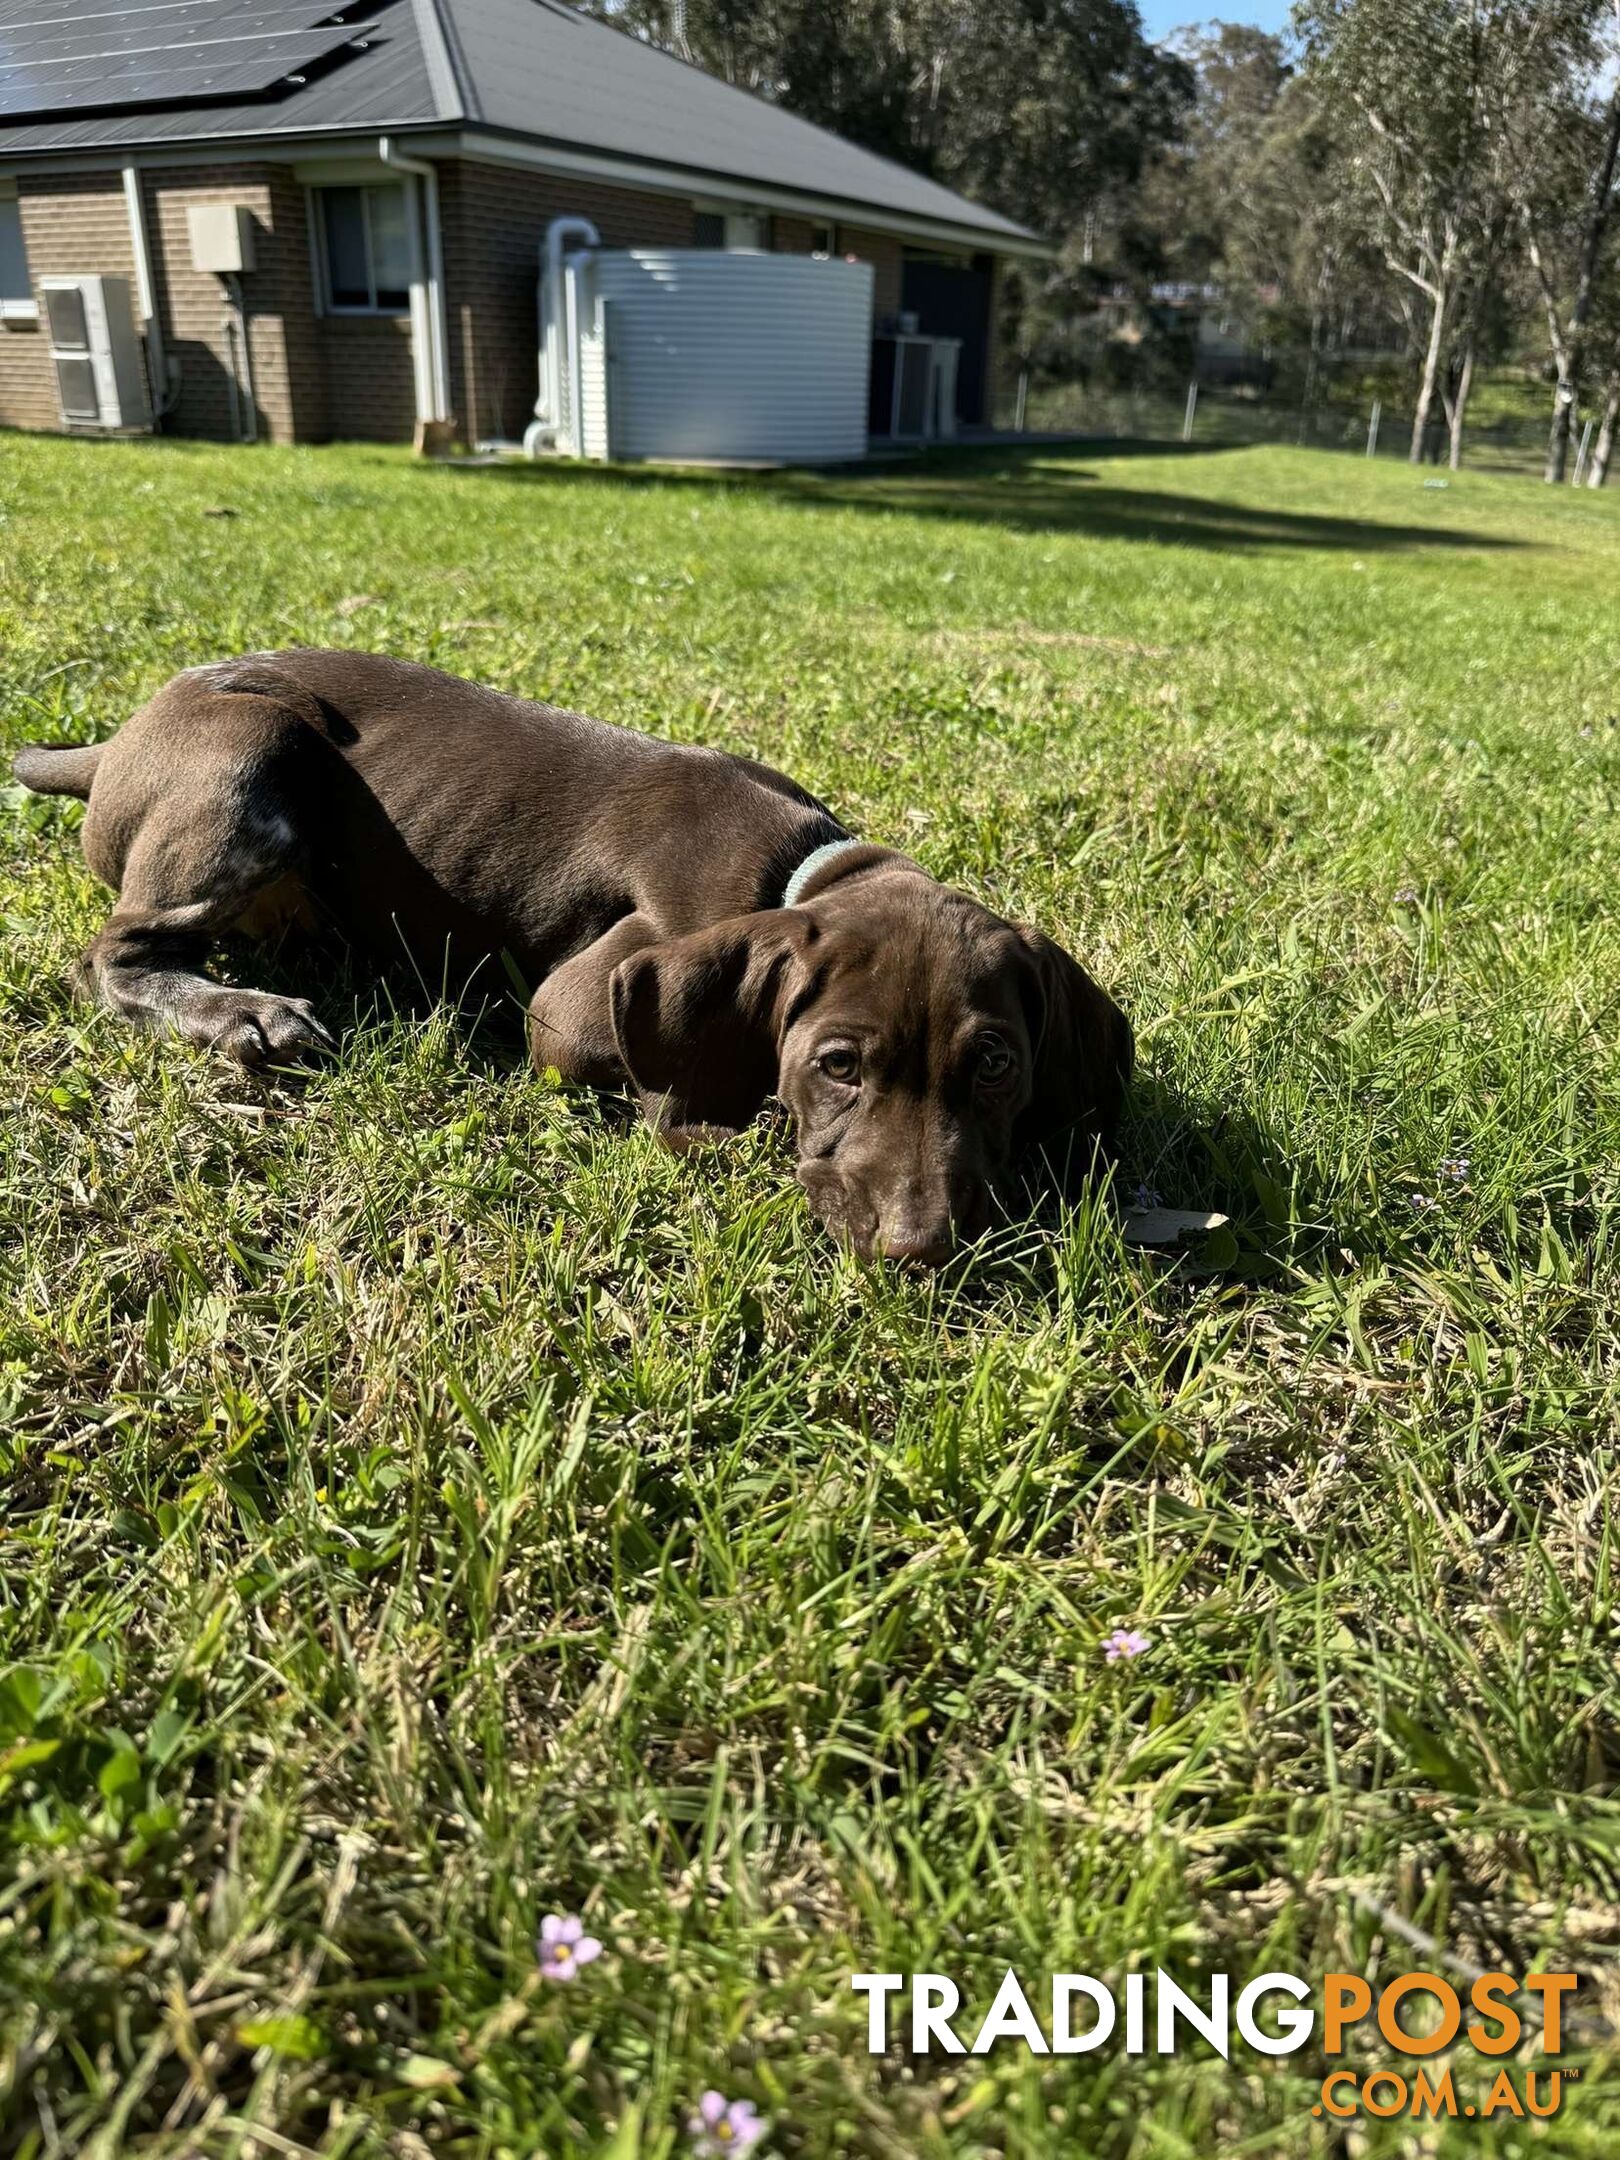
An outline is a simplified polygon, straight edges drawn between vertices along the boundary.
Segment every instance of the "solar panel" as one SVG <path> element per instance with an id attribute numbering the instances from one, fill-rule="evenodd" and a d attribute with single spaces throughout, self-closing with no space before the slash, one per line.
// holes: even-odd
<path id="1" fill-rule="evenodd" d="M 199 44 L 217 38 L 253 38 L 339 19 L 351 20 L 362 10 L 343 7 L 342 0 L 183 0 L 158 0 L 158 4 L 117 10 L 64 11 L 59 0 L 32 0 L 27 20 L 11 21 L 7 10 L 0 6 L 0 67 L 29 64 L 75 50 L 105 54 Z"/>
<path id="2" fill-rule="evenodd" d="M 60 1 L 34 0 L 26 23 L 0 14 L 0 115 L 11 117 L 81 110 L 184 104 L 206 99 L 263 94 L 365 36 L 364 21 L 332 21 L 339 10 L 326 0 L 258 0 L 246 9 L 233 0 L 166 0 L 166 4 L 63 17 Z"/>

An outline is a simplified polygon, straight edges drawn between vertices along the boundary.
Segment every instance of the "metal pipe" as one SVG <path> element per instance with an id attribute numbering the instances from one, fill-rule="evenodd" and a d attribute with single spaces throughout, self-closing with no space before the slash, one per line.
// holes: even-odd
<path id="1" fill-rule="evenodd" d="M 226 276 L 225 281 L 233 305 L 235 333 L 240 343 L 241 389 L 243 405 L 238 438 L 247 443 L 256 442 L 258 435 L 256 400 L 253 378 L 248 317 L 240 279 L 233 274 Z M 234 359 L 230 374 L 234 389 L 236 379 L 236 366 Z"/>
<path id="2" fill-rule="evenodd" d="M 567 333 L 568 299 L 564 276 L 564 256 L 567 240 L 577 239 L 590 248 L 601 244 L 596 226 L 583 217 L 564 216 L 553 219 L 548 226 L 541 254 L 542 268 L 540 318 L 541 366 L 534 422 L 525 433 L 524 446 L 530 457 L 537 456 L 549 437 L 553 445 L 568 421 L 571 442 L 573 438 L 572 413 L 565 412 L 564 379 L 565 338 L 568 342 L 567 359 L 576 365 L 576 391 L 572 402 L 577 404 L 577 357 Z"/>
<path id="3" fill-rule="evenodd" d="M 422 217 L 412 220 L 412 237 L 420 268 L 420 225 L 426 228 L 426 276 L 416 281 L 424 287 L 421 328 L 426 330 L 426 365 L 418 393 L 419 418 L 443 421 L 450 417 L 448 337 L 437 170 L 432 163 L 402 155 L 389 136 L 379 137 L 379 157 L 384 165 L 416 179 L 422 184 Z"/>
<path id="4" fill-rule="evenodd" d="M 233 442 L 241 441 L 240 393 L 236 344 L 236 326 L 233 314 L 228 311 L 221 320 L 226 354 L 225 374 L 228 398 L 229 434 Z"/>

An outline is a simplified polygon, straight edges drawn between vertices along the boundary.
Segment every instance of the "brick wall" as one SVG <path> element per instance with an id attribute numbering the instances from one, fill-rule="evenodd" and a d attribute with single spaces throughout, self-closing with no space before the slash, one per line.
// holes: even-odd
<path id="1" fill-rule="evenodd" d="M 839 224 L 836 234 L 837 252 L 871 263 L 874 270 L 874 316 L 877 323 L 898 313 L 901 303 L 903 242 L 896 236 L 843 224 Z"/>
<path id="2" fill-rule="evenodd" d="M 249 210 L 254 232 L 255 267 L 239 281 L 247 311 L 255 423 L 260 439 L 289 442 L 310 431 L 311 407 L 306 324 L 312 313 L 306 228 L 299 193 L 286 172 L 265 166 L 225 165 L 144 171 L 141 178 L 154 287 L 168 357 L 181 366 L 178 399 L 164 424 L 168 433 L 231 440 L 232 343 L 227 328 L 229 300 L 221 277 L 192 268 L 188 211 L 194 204 L 235 203 Z"/>
<path id="3" fill-rule="evenodd" d="M 134 267 L 121 176 L 117 172 L 19 179 L 18 204 L 27 259 L 37 298 L 39 280 L 44 276 L 121 275 L 133 281 Z M 49 357 L 49 337 L 42 318 L 38 326 L 0 325 L 0 425 L 55 430 L 61 426 L 54 368 Z"/>
<path id="4" fill-rule="evenodd" d="M 325 433 L 334 439 L 410 441 L 417 416 L 410 319 L 406 316 L 333 315 L 318 322 L 325 393 Z"/>
<path id="5" fill-rule="evenodd" d="M 608 247 L 691 246 L 694 210 L 684 198 L 614 187 L 512 167 L 459 161 L 439 167 L 451 372 L 451 404 L 469 437 L 519 439 L 531 417 L 537 389 L 539 252 L 549 221 L 564 214 L 588 217 Z"/>
<path id="6" fill-rule="evenodd" d="M 255 269 L 241 278 L 249 315 L 254 395 L 260 438 L 279 442 L 345 438 L 409 441 L 417 411 L 409 319 L 405 316 L 317 316 L 307 191 L 287 167 L 240 165 L 146 174 L 149 237 L 167 336 L 183 363 L 183 390 L 169 425 L 175 433 L 229 438 L 225 289 L 216 276 L 191 270 L 187 209 L 194 203 L 231 200 L 249 208 L 255 228 Z"/>
<path id="7" fill-rule="evenodd" d="M 255 269 L 242 277 L 258 430 L 264 440 L 308 439 L 327 430 L 320 328 L 315 319 L 304 193 L 284 167 L 221 164 L 142 170 L 140 181 L 154 291 L 166 357 L 180 364 L 179 397 L 163 423 L 167 432 L 224 440 L 231 435 L 226 291 L 219 277 L 192 269 L 187 211 L 191 204 L 226 201 L 246 206 L 254 223 Z M 117 274 L 135 280 L 133 249 L 121 171 L 19 178 L 18 196 L 30 272 L 35 282 L 47 275 Z M 0 333 L 0 423 L 48 429 L 61 425 L 46 332 L 8 329 Z M 412 401 L 399 434 L 410 434 Z M 404 364 L 407 398 L 411 382 L 408 349 Z"/>
<path id="8" fill-rule="evenodd" d="M 409 321 L 405 317 L 317 317 L 306 192 L 284 165 L 223 164 L 142 170 L 140 178 L 155 299 L 167 358 L 180 364 L 179 396 L 163 423 L 166 433 L 231 440 L 229 304 L 221 278 L 192 268 L 188 211 L 193 204 L 231 202 L 247 208 L 254 231 L 255 267 L 242 275 L 257 430 L 260 439 L 281 442 L 339 436 L 409 441 L 416 415 Z M 133 253 L 121 172 L 19 179 L 19 201 L 31 276 L 117 274 L 134 279 Z M 60 425 L 55 383 L 44 331 L 0 328 L 0 424 L 53 430 Z"/>

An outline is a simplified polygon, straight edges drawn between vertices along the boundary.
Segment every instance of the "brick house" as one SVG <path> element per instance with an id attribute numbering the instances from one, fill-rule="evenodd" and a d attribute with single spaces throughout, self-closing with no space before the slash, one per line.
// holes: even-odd
<path id="1" fill-rule="evenodd" d="M 1012 221 L 552 0 L 189 0 L 73 19 L 44 0 L 0 0 L 0 425 L 49 430 L 69 426 L 49 300 L 51 279 L 125 279 L 142 372 L 163 431 L 218 440 L 410 439 L 418 422 L 452 418 L 468 441 L 520 438 L 535 400 L 538 250 L 552 218 L 587 217 L 607 247 L 761 249 L 854 256 L 873 265 L 873 326 L 960 338 L 955 407 L 964 425 L 989 421 L 996 391 L 996 290 L 1005 260 L 1048 251 Z"/>

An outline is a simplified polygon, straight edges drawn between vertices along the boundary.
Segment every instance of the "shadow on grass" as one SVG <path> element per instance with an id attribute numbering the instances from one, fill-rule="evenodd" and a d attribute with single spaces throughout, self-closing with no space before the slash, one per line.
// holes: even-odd
<path id="1" fill-rule="evenodd" d="M 1154 1072 L 1139 1069 L 1129 1088 L 1113 1158 L 1087 1163 L 1025 1165 L 1024 1179 L 1031 1226 L 1048 1235 L 1061 1228 L 1066 1208 L 1099 1203 L 1103 1179 L 1110 1174 L 1110 1202 L 1122 1216 L 1139 1207 L 1222 1213 L 1229 1226 L 1209 1242 L 1195 1235 L 1178 1245 L 1135 1249 L 1155 1254 L 1166 1273 L 1176 1272 L 1189 1281 L 1211 1278 L 1250 1283 L 1272 1279 L 1302 1257 L 1303 1249 L 1320 1241 L 1312 1197 L 1295 1189 L 1289 1208 L 1291 1150 L 1286 1139 L 1238 1105 L 1224 1106 L 1210 1118 Z"/>
<path id="2" fill-rule="evenodd" d="M 310 1000 L 335 1042 L 338 1059 L 352 1053 L 355 1038 L 400 1023 L 416 1026 L 439 1014 L 446 1017 L 469 1071 L 502 1078 L 528 1065 L 524 1004 L 493 962 L 461 993 L 436 990 L 403 959 L 382 964 L 329 933 L 306 935 L 295 931 L 276 942 L 227 937 L 218 946 L 217 978 L 232 985 Z M 322 1068 L 317 1064 L 277 1068 L 278 1079 L 305 1076 Z"/>
<path id="3" fill-rule="evenodd" d="M 1063 533 L 1223 552 L 1287 548 L 1365 553 L 1425 550 L 1503 550 L 1525 545 L 1510 538 L 1459 528 L 1385 523 L 1166 491 L 1107 485 L 1090 467 L 1064 461 L 1071 453 L 1048 446 L 1011 450 L 999 447 L 936 454 L 903 464 L 878 463 L 819 471 L 765 471 L 501 464 L 478 469 L 501 485 L 609 493 L 655 488 L 755 494 L 814 507 L 862 510 L 1045 533 Z M 1169 446 L 1153 443 L 1113 442 L 1089 446 L 1112 460 L 1152 456 L 1200 461 L 1222 453 L 1223 446 Z"/>

